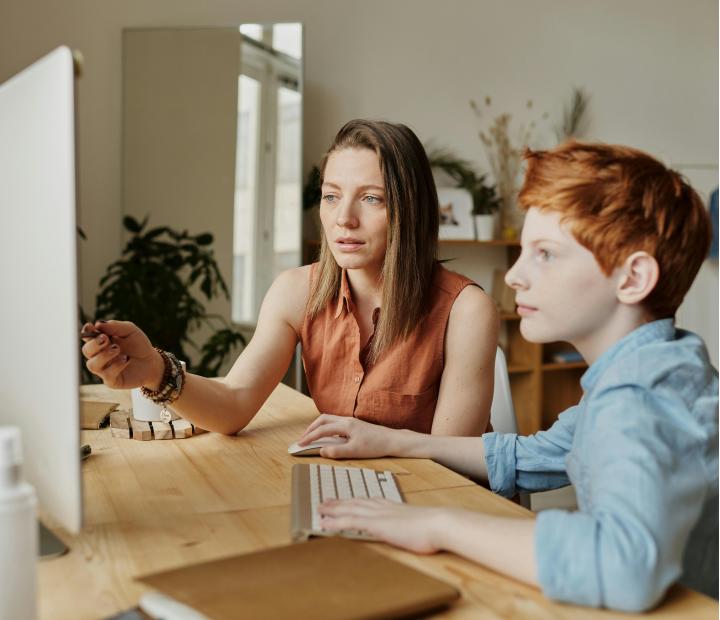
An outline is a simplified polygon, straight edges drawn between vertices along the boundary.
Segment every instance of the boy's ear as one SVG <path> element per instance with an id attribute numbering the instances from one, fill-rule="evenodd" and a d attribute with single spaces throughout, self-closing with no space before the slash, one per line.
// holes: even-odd
<path id="1" fill-rule="evenodd" d="M 638 304 L 648 297 L 657 284 L 659 277 L 659 265 L 653 256 L 644 251 L 639 251 L 630 255 L 624 262 L 620 269 L 621 273 L 618 282 L 617 297 L 620 302 L 629 305 Z"/>

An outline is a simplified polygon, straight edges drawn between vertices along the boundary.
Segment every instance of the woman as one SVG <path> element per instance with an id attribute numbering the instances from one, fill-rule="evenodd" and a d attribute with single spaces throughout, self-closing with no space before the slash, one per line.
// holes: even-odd
<path id="1" fill-rule="evenodd" d="M 285 271 L 275 280 L 263 301 L 254 337 L 221 382 L 182 372 L 173 357 L 154 349 L 144 333 L 133 324 L 119 321 L 97 322 L 94 327 L 102 333 L 82 346 L 88 368 L 112 388 L 144 387 L 145 395 L 160 403 L 171 403 L 177 414 L 206 429 L 233 435 L 247 425 L 287 370 L 298 342 L 302 344 L 303 360 L 311 394 L 320 411 L 354 417 L 382 425 L 444 435 L 480 435 L 486 430 L 492 396 L 498 321 L 493 302 L 470 280 L 446 270 L 437 261 L 438 213 L 437 195 L 428 159 L 418 137 L 404 125 L 354 119 L 340 130 L 321 164 L 322 198 L 320 207 L 323 235 L 319 263 Z"/>

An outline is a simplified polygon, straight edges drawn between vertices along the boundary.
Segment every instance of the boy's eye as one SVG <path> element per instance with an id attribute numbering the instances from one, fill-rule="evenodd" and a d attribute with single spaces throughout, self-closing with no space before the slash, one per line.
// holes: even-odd
<path id="1" fill-rule="evenodd" d="M 541 260 L 545 262 L 549 261 L 553 258 L 553 254 L 549 251 L 545 249 L 539 249 L 538 252 L 539 255 Z"/>

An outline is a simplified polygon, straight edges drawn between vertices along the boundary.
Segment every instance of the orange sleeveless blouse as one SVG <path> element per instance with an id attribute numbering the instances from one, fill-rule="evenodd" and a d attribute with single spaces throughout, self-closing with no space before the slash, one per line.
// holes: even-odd
<path id="1" fill-rule="evenodd" d="M 431 431 L 444 364 L 444 338 L 450 310 L 458 294 L 467 286 L 478 284 L 437 264 L 432 287 L 429 312 L 409 337 L 387 349 L 373 365 L 364 364 L 365 343 L 360 343 L 360 334 L 346 271 L 342 272 L 340 295 L 312 320 L 306 313 L 301 332 L 302 357 L 310 393 L 320 412 L 353 417 L 394 428 L 402 428 L 427 433 Z M 377 324 L 379 309 L 373 313 L 373 322 Z M 317 267 L 316 262 L 311 269 L 311 282 Z"/>

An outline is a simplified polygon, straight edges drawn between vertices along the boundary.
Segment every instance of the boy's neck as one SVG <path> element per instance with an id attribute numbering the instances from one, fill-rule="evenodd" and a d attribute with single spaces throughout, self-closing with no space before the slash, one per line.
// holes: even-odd
<path id="1" fill-rule="evenodd" d="M 583 357 L 590 367 L 601 355 L 615 344 L 641 326 L 656 319 L 647 314 L 644 310 L 636 306 L 630 307 L 622 306 L 602 327 L 581 340 L 576 340 L 571 343 Z"/>

